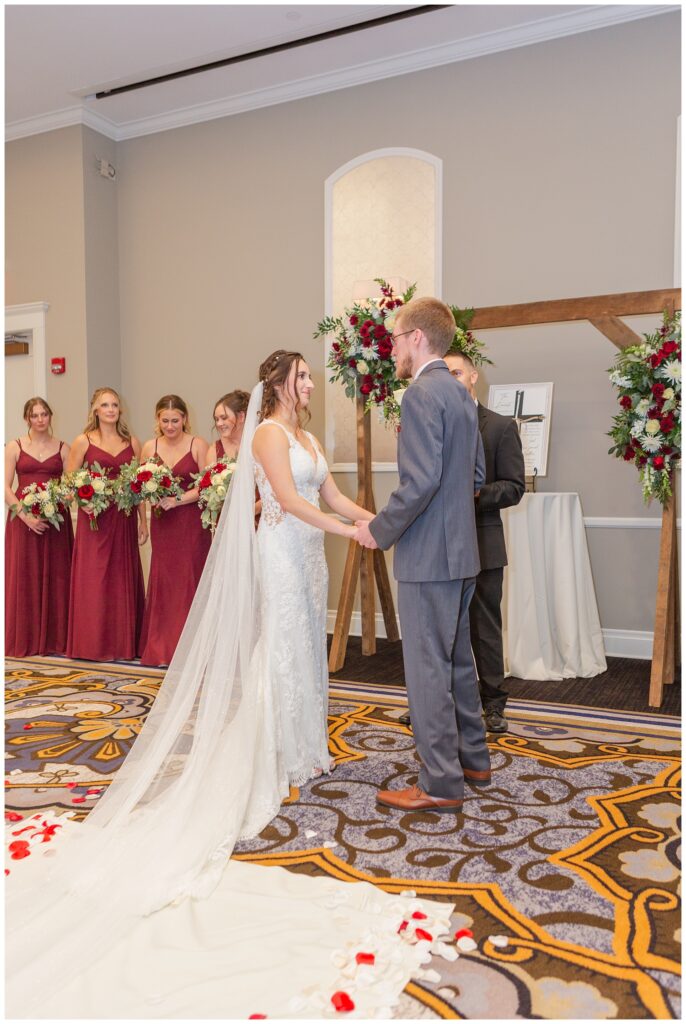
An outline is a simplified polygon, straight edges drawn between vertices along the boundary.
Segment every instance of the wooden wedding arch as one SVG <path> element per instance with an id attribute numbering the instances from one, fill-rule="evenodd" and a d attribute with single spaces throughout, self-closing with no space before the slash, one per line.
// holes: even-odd
<path id="1" fill-rule="evenodd" d="M 642 339 L 620 317 L 673 312 L 681 309 L 681 290 L 672 288 L 478 308 L 469 327 L 475 331 L 586 320 L 620 349 L 641 343 Z M 363 548 L 351 540 L 348 550 L 329 660 L 329 671 L 339 671 L 344 664 L 354 600 L 358 579 L 360 583 L 362 655 L 373 655 L 376 651 L 375 582 L 388 639 L 397 640 L 399 635 L 384 553 Z M 664 685 L 673 683 L 679 655 L 679 599 L 676 524 L 676 487 L 675 494 L 663 508 L 649 702 L 650 706 L 661 706 Z M 357 503 L 375 512 L 372 478 L 371 431 L 370 413 L 365 413 L 363 396 L 358 395 L 356 401 L 358 491 Z"/>

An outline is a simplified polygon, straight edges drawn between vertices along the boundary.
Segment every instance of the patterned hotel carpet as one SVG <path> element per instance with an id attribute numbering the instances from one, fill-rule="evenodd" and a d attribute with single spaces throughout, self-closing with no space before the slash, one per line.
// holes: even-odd
<path id="1" fill-rule="evenodd" d="M 455 928 L 471 928 L 478 947 L 452 963 L 434 956 L 430 966 L 438 976 L 408 985 L 398 1016 L 407 1018 L 680 1018 L 679 868 L 680 776 L 678 723 L 675 718 L 523 701 L 511 702 L 511 731 L 490 741 L 494 783 L 487 789 L 468 789 L 463 816 L 399 813 L 376 806 L 373 793 L 380 786 L 398 787 L 415 780 L 417 769 L 411 734 L 396 719 L 406 708 L 397 688 L 335 681 L 331 683 L 330 736 L 337 763 L 336 774 L 303 787 L 256 840 L 240 844 L 235 855 L 258 863 L 283 865 L 295 871 L 370 880 L 390 891 L 413 889 L 420 895 L 456 903 Z M 157 691 L 162 674 L 132 665 L 102 666 L 51 658 L 7 663 L 7 810 L 21 816 L 52 810 L 84 818 L 99 796 L 88 789 L 105 787 L 124 758 Z M 507 937 L 507 945 L 490 942 L 493 936 Z"/>

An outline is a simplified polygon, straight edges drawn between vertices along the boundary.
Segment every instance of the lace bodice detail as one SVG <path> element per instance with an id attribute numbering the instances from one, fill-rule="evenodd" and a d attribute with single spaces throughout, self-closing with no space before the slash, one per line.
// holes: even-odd
<path id="1" fill-rule="evenodd" d="M 299 495 L 315 506 L 319 508 L 319 490 L 328 475 L 328 467 L 325 459 L 312 435 L 306 432 L 313 450 L 316 454 L 316 462 L 308 450 L 281 424 L 274 420 L 266 419 L 261 425 L 271 423 L 281 428 L 288 439 L 291 470 L 294 482 Z M 285 519 L 286 515 L 277 500 L 262 466 L 255 460 L 255 476 L 262 503 L 262 518 L 266 526 L 275 527 Z"/>
<path id="2" fill-rule="evenodd" d="M 279 777 L 287 793 L 288 785 L 303 785 L 314 775 L 330 771 L 327 741 L 327 712 L 328 678 L 326 635 L 328 576 L 324 552 L 324 532 L 282 509 L 260 464 L 254 461 L 256 479 L 262 501 L 262 513 L 257 533 L 257 549 L 259 557 L 262 626 L 259 676 L 265 680 L 263 720 L 272 723 L 272 728 L 263 732 L 261 761 L 276 765 L 273 773 Z M 319 489 L 327 477 L 328 467 L 313 437 L 308 435 L 315 458 L 282 424 L 276 423 L 288 437 L 291 472 L 298 494 L 315 507 L 319 507 Z M 261 797 L 258 791 L 252 793 L 245 835 L 250 833 L 253 818 L 256 824 L 265 819 Z"/>

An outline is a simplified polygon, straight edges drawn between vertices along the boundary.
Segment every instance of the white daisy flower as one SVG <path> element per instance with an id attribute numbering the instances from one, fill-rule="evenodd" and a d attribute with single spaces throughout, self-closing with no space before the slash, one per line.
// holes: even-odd
<path id="1" fill-rule="evenodd" d="M 648 436 L 647 434 L 639 438 L 642 447 L 645 451 L 652 454 L 656 452 L 660 449 L 662 442 L 662 438 Z"/>
<path id="2" fill-rule="evenodd" d="M 670 381 L 677 382 L 681 380 L 681 364 L 679 360 L 673 359 L 663 364 L 657 371 L 657 375 L 664 377 Z"/>

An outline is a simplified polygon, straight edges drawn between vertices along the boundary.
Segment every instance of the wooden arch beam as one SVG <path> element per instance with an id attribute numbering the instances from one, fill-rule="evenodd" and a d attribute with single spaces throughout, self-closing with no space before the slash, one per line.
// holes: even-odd
<path id="1" fill-rule="evenodd" d="M 635 344 L 642 340 L 618 317 L 662 313 L 665 309 L 673 311 L 681 308 L 681 290 L 675 288 L 535 302 L 513 305 L 484 307 L 476 309 L 469 327 L 475 331 L 509 327 L 585 320 L 589 321 L 619 347 Z"/>

